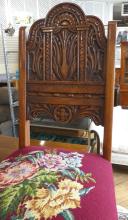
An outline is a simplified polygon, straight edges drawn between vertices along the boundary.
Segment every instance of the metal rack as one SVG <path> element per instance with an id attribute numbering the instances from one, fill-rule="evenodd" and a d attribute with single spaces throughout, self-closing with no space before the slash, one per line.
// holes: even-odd
<path id="1" fill-rule="evenodd" d="M 18 122 L 17 121 L 15 115 L 14 109 L 17 105 L 18 107 L 18 102 L 16 101 L 15 103 L 13 100 L 11 85 L 12 80 L 11 79 L 10 75 L 9 70 L 8 55 L 14 53 L 18 53 L 18 51 L 13 51 L 7 50 L 6 45 L 5 36 L 6 38 L 3 28 L 1 24 L 1 36 L 2 40 L 3 52 L 4 59 L 5 71 L 7 81 L 8 93 L 9 100 L 10 114 L 11 117 L 12 127 L 13 136 L 17 136 L 16 126 Z"/>

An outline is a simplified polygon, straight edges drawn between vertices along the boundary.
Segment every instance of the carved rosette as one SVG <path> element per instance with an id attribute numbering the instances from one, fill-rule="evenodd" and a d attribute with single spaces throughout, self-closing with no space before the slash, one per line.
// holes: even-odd
<path id="1" fill-rule="evenodd" d="M 71 106 L 59 105 L 57 106 L 56 106 L 53 113 L 55 120 L 63 123 L 67 123 L 71 121 L 73 117 L 73 114 Z"/>

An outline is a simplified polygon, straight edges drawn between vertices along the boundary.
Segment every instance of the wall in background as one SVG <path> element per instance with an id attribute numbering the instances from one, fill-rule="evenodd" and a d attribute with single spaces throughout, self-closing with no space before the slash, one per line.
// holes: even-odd
<path id="1" fill-rule="evenodd" d="M 72 2 L 77 4 L 80 5 L 86 14 L 92 14 L 97 16 L 101 18 L 104 24 L 107 24 L 108 20 L 111 20 L 113 16 L 113 5 L 112 1 L 108 1 L 94 0 L 96 1 L 88 0 L 63 0 L 65 1 L 59 0 L 17 0 L 0 0 L 0 23 L 2 23 L 4 27 L 7 27 L 9 23 L 11 23 L 15 26 L 14 17 L 26 16 L 30 16 L 35 20 L 37 20 L 39 18 L 45 17 L 50 8 L 54 6 L 56 4 L 63 2 Z"/>
<path id="2" fill-rule="evenodd" d="M 78 4 L 83 10 L 87 15 L 93 15 L 97 16 L 103 21 L 104 25 L 107 25 L 108 21 L 113 19 L 113 2 L 109 0 L 104 0 L 106 1 L 100 0 L 63 0 L 65 1 L 59 0 L 7 0 L 0 0 L 0 22 L 2 25 L 4 29 L 8 27 L 8 24 L 11 23 L 13 27 L 17 30 L 15 33 L 13 37 L 9 37 L 5 40 L 7 40 L 7 49 L 10 50 L 15 50 L 17 49 L 18 41 L 18 32 L 19 26 L 28 25 L 29 27 L 32 22 L 38 19 L 45 17 L 48 11 L 54 6 L 59 3 L 66 2 L 72 2 Z M 9 66 L 10 72 L 15 74 L 16 71 L 18 67 L 18 54 L 10 54 L 9 59 Z M 0 74 L 5 73 L 3 54 L 1 38 L 1 35 L 0 37 Z"/>

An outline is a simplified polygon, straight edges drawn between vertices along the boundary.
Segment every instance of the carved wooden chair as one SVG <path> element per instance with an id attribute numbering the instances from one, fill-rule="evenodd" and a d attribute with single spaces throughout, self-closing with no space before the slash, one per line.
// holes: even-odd
<path id="1" fill-rule="evenodd" d="M 99 18 L 92 16 L 86 16 L 79 6 L 69 3 L 63 3 L 56 6 L 50 10 L 45 19 L 40 19 L 33 24 L 29 32 L 28 39 L 26 41 L 25 27 L 20 28 L 19 43 L 20 89 L 20 115 L 19 138 L 19 150 L 15 152 L 5 161 L 1 165 L 1 198 L 2 204 L 0 214 L 3 219 L 48 219 L 107 220 L 117 220 L 117 215 L 112 170 L 110 162 L 111 154 L 112 124 L 114 88 L 114 63 L 116 22 L 109 22 L 108 27 L 108 36 L 106 39 L 103 25 Z M 103 156 L 88 153 L 84 154 L 64 149 L 51 149 L 47 147 L 30 146 L 30 133 L 29 129 L 30 125 L 29 120 L 34 117 L 38 117 L 41 114 L 62 123 L 68 123 L 79 118 L 90 117 L 97 124 L 104 125 L 104 145 Z M 8 198 L 13 198 L 12 203 L 8 203 Z"/>
<path id="2" fill-rule="evenodd" d="M 116 74 L 117 78 L 116 83 L 118 83 L 120 88 L 119 105 L 123 106 L 122 107 L 122 108 L 127 109 L 128 107 L 128 42 L 126 41 L 122 41 L 121 44 L 121 67 L 116 69 Z"/>

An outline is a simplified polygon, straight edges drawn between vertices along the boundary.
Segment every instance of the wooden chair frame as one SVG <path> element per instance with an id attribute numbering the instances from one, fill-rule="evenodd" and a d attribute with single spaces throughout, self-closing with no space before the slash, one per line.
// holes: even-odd
<path id="1" fill-rule="evenodd" d="M 103 152 L 103 157 L 110 161 L 111 157 L 112 135 L 112 121 L 113 117 L 114 95 L 114 87 L 115 75 L 114 73 L 115 69 L 114 64 L 115 66 L 115 49 L 116 27 L 116 22 L 112 21 L 108 23 L 108 29 L 107 44 L 106 42 L 107 49 L 104 56 L 105 62 L 105 80 L 104 87 L 105 85 L 104 92 L 104 103 L 102 107 L 103 113 L 103 119 L 102 124 L 104 127 L 104 131 Z M 19 33 L 19 68 L 20 72 L 19 89 L 19 114 L 20 118 L 19 131 L 19 147 L 22 148 L 30 145 L 30 122 L 28 116 L 28 99 L 26 98 L 28 93 L 29 82 L 35 82 L 28 78 L 28 70 L 29 72 L 28 63 L 29 63 L 27 59 L 28 50 L 26 45 L 30 43 L 30 35 L 27 42 L 26 38 L 25 27 L 21 27 Z M 87 22 L 82 21 L 83 23 L 80 28 L 77 24 L 77 29 L 81 28 L 82 31 L 86 26 L 89 19 L 95 23 L 95 19 L 98 19 L 94 17 L 85 16 L 80 8 L 74 4 L 62 3 L 52 9 L 48 14 L 43 25 L 43 19 L 42 22 L 42 28 L 43 32 L 51 31 L 46 23 L 48 23 L 47 21 L 51 19 L 52 21 L 52 31 L 56 27 L 54 21 L 54 14 L 55 12 L 59 14 L 59 6 L 62 10 L 61 15 L 63 17 L 64 13 L 70 14 L 68 20 L 73 13 L 73 17 L 76 9 L 76 16 L 80 13 L 86 21 Z M 98 33 L 104 31 L 99 28 Z M 57 101 L 56 104 L 57 105 L 61 104 L 61 102 Z M 33 27 L 29 30 L 34 32 Z M 48 84 L 48 80 L 44 80 L 47 84 Z M 63 81 L 58 81 L 58 85 L 60 83 Z M 71 9 L 71 13 L 67 10 Z M 63 23 L 62 26 L 67 24 Z M 85 83 L 85 87 L 88 85 Z M 62 89 L 63 91 L 64 87 L 63 85 Z M 90 94 L 92 92 L 90 88 Z M 37 21 L 37 26 L 39 24 Z M 81 89 L 81 94 L 83 91 Z M 85 102 L 84 104 L 89 104 Z M 87 115 L 85 113 L 84 117 Z M 82 35 L 81 39 L 84 36 Z M 69 104 L 69 101 L 66 102 Z M 26 83 L 28 83 L 27 85 L 26 87 Z M 100 22 L 99 20 L 96 21 Z M 97 84 L 98 86 L 98 81 Z M 88 91 L 88 86 L 87 89 Z"/>
<path id="2" fill-rule="evenodd" d="M 121 104 L 122 108 L 126 108 L 127 110 L 128 106 L 128 79 L 127 75 L 128 69 L 128 42 L 124 41 L 122 41 L 121 44 L 121 64 L 120 68 L 116 68 L 116 82 L 119 86 L 120 93 L 119 94 L 119 104 L 120 106 Z"/>

